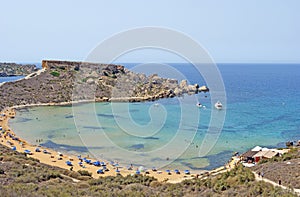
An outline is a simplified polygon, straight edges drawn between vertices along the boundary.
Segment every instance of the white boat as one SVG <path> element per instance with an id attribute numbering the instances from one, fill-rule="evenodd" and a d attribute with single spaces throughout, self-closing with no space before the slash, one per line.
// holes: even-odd
<path id="1" fill-rule="evenodd" d="M 215 103 L 215 108 L 219 110 L 221 110 L 223 106 L 221 102 L 219 101 Z"/>

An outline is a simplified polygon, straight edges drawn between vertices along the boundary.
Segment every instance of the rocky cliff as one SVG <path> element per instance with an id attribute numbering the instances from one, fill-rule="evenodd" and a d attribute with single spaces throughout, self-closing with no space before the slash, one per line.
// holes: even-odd
<path id="1" fill-rule="evenodd" d="M 17 76 L 22 76 L 29 75 L 29 74 L 34 72 L 38 70 L 37 69 L 36 65 L 30 64 L 25 64 L 7 63 L 0 63 L 0 77 Z"/>
<path id="2" fill-rule="evenodd" d="M 179 83 L 174 79 L 168 79 L 162 78 L 156 75 L 147 76 L 143 74 L 134 73 L 120 65 L 106 64 L 99 64 L 83 62 L 51 61 L 42 61 L 43 71 L 38 74 L 33 74 L 26 79 L 6 83 L 0 86 L 0 93 L 1 97 L 0 104 L 0 108 L 18 105 L 67 102 L 87 100 L 104 101 L 125 101 L 134 102 L 179 96 L 186 93 L 193 94 L 203 91 L 208 91 L 207 87 L 203 86 L 199 88 L 197 84 L 188 86 L 187 81 L 184 80 Z"/>

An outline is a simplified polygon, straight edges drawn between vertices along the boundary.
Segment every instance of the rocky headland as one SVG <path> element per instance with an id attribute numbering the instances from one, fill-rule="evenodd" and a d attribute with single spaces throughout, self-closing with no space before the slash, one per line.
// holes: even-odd
<path id="1" fill-rule="evenodd" d="M 25 76 L 37 71 L 38 70 L 36 66 L 37 65 L 31 64 L 25 64 L 7 63 L 0 63 L 0 77 L 18 76 Z"/>
<path id="2" fill-rule="evenodd" d="M 139 73 L 135 73 L 125 68 L 121 65 L 80 62 L 58 61 L 53 61 L 43 60 L 42 65 L 43 69 L 31 74 L 24 79 L 13 82 L 8 82 L 0 86 L 1 97 L 0 104 L 0 110 L 9 107 L 20 105 L 25 105 L 36 104 L 34 105 L 67 103 L 81 101 L 89 101 L 132 102 L 155 100 L 162 98 L 168 98 L 178 96 L 185 94 L 195 94 L 199 92 L 206 92 L 210 90 L 205 86 L 199 87 L 199 84 L 189 85 L 186 80 L 179 82 L 175 79 L 170 79 L 162 78 L 155 74 L 149 76 Z"/>

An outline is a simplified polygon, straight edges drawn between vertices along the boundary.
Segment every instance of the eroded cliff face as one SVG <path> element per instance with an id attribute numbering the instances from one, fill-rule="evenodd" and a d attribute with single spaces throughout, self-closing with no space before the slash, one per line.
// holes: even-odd
<path id="1" fill-rule="evenodd" d="M 7 63 L 0 63 L 0 77 L 17 76 L 23 76 L 28 75 L 36 71 L 37 71 L 37 69 L 36 65 L 30 64 L 25 64 Z"/>
<path id="2" fill-rule="evenodd" d="M 162 78 L 156 75 L 147 76 L 143 74 L 134 73 L 120 65 L 108 64 L 99 64 L 83 62 L 51 61 L 44 60 L 42 64 L 44 71 L 38 74 L 34 74 L 30 77 L 19 81 L 6 83 L 0 87 L 0 93 L 1 97 L 0 104 L 1 108 L 19 105 L 68 102 L 87 100 L 94 100 L 98 102 L 103 101 L 125 101 L 134 102 L 179 96 L 186 93 L 193 94 L 203 91 L 208 91 L 208 88 L 199 87 L 197 84 L 193 85 L 188 85 L 186 81 L 179 82 L 174 79 L 168 79 Z"/>

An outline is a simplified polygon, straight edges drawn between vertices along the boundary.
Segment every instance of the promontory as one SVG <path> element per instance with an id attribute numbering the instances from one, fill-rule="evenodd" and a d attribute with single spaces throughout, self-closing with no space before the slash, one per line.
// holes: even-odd
<path id="1" fill-rule="evenodd" d="M 36 66 L 37 65 L 31 64 L 25 64 L 7 63 L 0 63 L 0 77 L 20 76 L 25 76 L 30 74 L 38 70 Z"/>
<path id="2" fill-rule="evenodd" d="M 0 104 L 0 110 L 5 108 L 19 105 L 42 104 L 52 104 L 67 103 L 81 101 L 94 101 L 98 102 L 102 101 L 119 102 L 134 102 L 156 100 L 162 98 L 166 98 L 180 96 L 186 93 L 191 94 L 195 94 L 199 92 L 206 92 L 210 90 L 205 86 L 199 87 L 199 84 L 189 85 L 185 79 L 179 82 L 175 79 L 160 78 L 156 73 L 146 77 L 146 74 L 135 73 L 127 69 L 122 65 L 64 61 L 44 60 L 42 63 L 42 69 L 29 75 L 21 80 L 6 83 L 0 86 L 1 97 Z"/>

